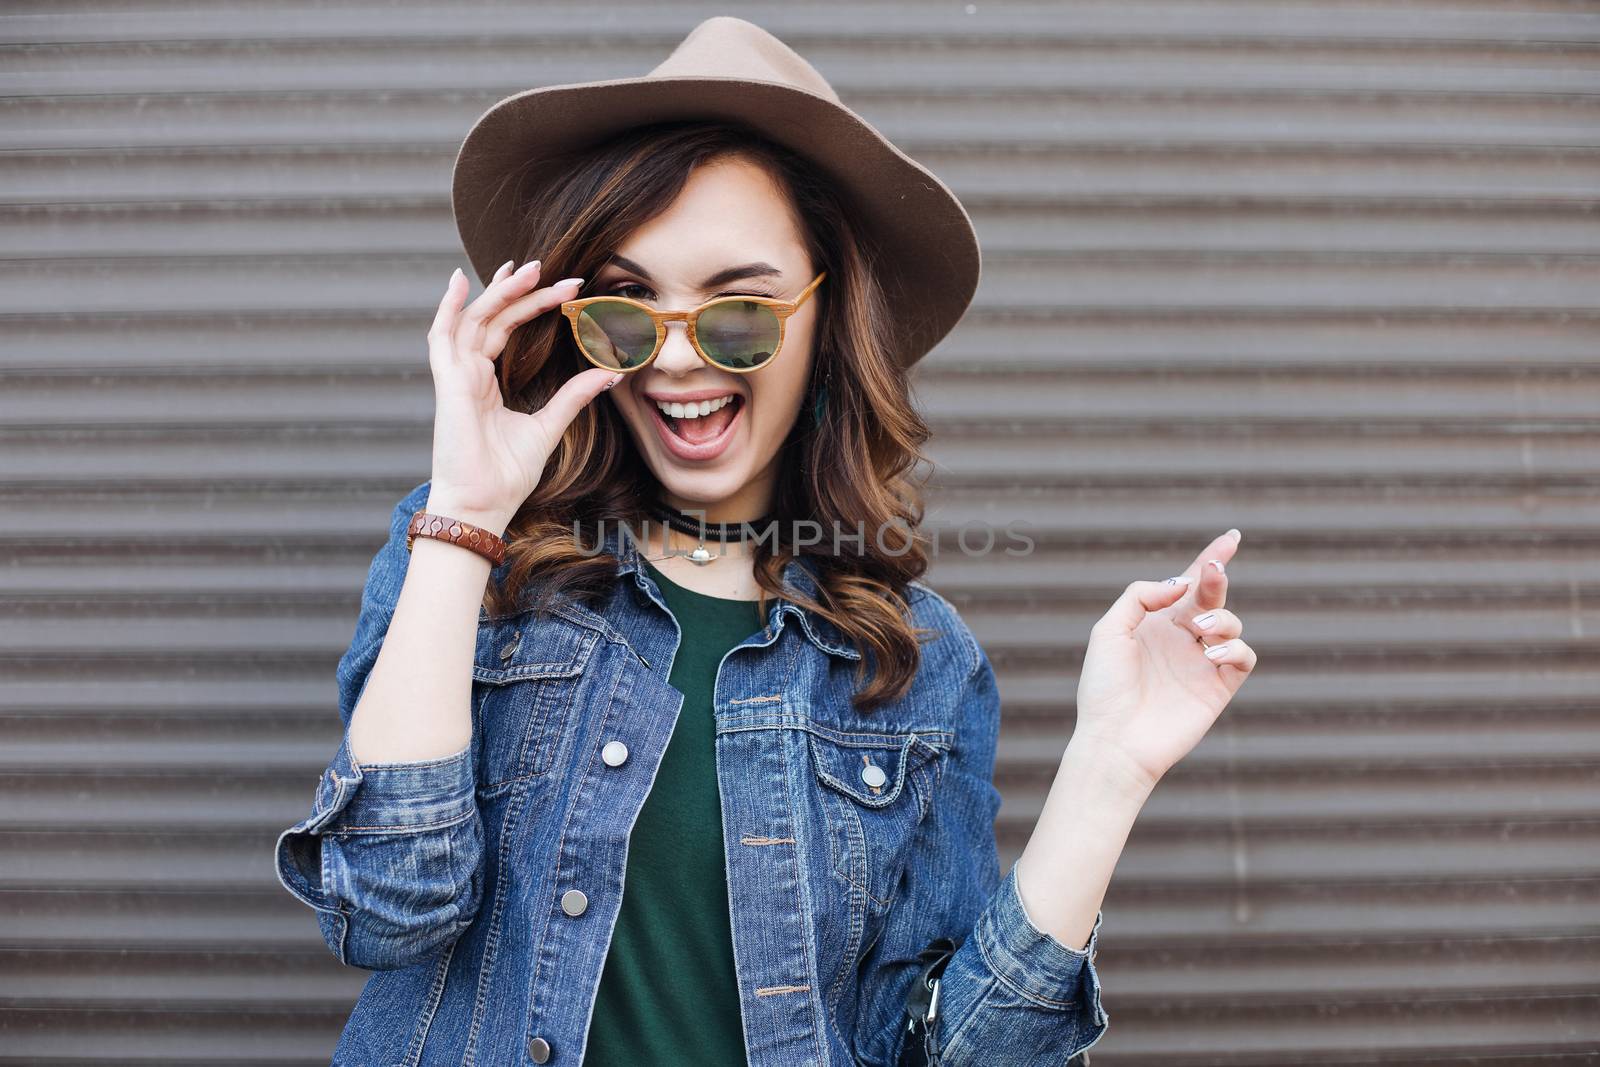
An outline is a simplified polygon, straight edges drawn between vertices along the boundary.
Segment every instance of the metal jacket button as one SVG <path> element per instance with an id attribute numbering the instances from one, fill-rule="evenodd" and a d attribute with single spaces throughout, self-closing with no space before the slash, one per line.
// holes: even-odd
<path id="1" fill-rule="evenodd" d="M 588 902 L 586 895 L 580 890 L 573 889 L 566 892 L 561 899 L 562 910 L 568 915 L 574 917 L 580 916 L 586 910 Z"/>
<path id="2" fill-rule="evenodd" d="M 627 760 L 629 753 L 627 746 L 619 740 L 612 740 L 604 745 L 601 755 L 605 764 L 612 767 L 620 766 Z"/>
<path id="3" fill-rule="evenodd" d="M 527 1049 L 529 1057 L 534 1063 L 541 1064 L 548 1062 L 551 1054 L 551 1047 L 548 1041 L 541 1037 L 533 1037 L 528 1042 Z"/>
<path id="4" fill-rule="evenodd" d="M 872 764 L 868 764 L 861 770 L 861 777 L 865 784 L 872 788 L 878 788 L 884 785 L 887 780 L 886 772 L 879 766 Z"/>

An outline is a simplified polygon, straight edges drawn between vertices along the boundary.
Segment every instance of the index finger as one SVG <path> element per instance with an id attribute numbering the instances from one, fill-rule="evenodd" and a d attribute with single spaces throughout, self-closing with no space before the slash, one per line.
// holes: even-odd
<path id="1" fill-rule="evenodd" d="M 1207 610 L 1223 606 L 1226 598 L 1227 579 L 1224 567 L 1236 554 L 1242 535 L 1235 527 L 1216 537 L 1202 550 L 1182 573 L 1191 579 L 1190 588 L 1191 606 L 1198 610 Z M 1213 565 L 1211 561 L 1217 561 L 1218 565 Z"/>

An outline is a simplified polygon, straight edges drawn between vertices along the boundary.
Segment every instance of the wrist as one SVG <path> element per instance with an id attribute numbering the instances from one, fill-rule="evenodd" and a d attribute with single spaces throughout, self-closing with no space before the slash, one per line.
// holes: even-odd
<path id="1" fill-rule="evenodd" d="M 1094 784 L 1096 795 L 1119 799 L 1136 810 L 1144 804 L 1153 790 L 1158 780 L 1141 767 L 1117 745 L 1075 733 L 1070 740 L 1062 757 L 1062 770 L 1070 772 L 1074 777 Z"/>
<path id="2" fill-rule="evenodd" d="M 422 509 L 431 514 L 453 519 L 479 527 L 497 536 L 503 536 L 514 512 L 497 509 L 488 509 L 468 504 L 447 493 L 430 493 Z"/>

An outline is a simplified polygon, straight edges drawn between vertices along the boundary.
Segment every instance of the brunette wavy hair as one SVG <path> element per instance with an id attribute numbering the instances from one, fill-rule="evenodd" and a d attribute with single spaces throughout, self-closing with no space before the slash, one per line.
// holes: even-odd
<path id="1" fill-rule="evenodd" d="M 814 266 L 829 275 L 812 299 L 819 302 L 812 371 L 801 413 L 780 449 L 778 486 L 769 514 L 788 531 L 795 520 L 815 520 L 827 531 L 867 532 L 848 553 L 835 551 L 831 535 L 809 555 L 820 593 L 814 600 L 782 583 L 782 568 L 801 547 L 757 541 L 753 561 L 763 615 L 771 597 L 783 597 L 828 619 L 862 653 L 852 703 L 864 712 L 905 694 L 918 668 L 920 631 L 909 620 L 906 586 L 928 569 L 927 541 L 922 532 L 926 425 L 912 404 L 908 378 L 887 343 L 895 326 L 873 265 L 876 254 L 869 233 L 835 184 L 802 157 L 741 125 L 716 122 L 667 122 L 635 127 L 586 152 L 537 166 L 557 175 L 517 236 L 518 262 L 540 258 L 542 277 L 593 277 L 633 230 L 673 204 L 695 166 L 731 156 L 762 166 L 786 193 Z M 536 587 L 535 606 L 562 595 L 595 602 L 611 592 L 616 559 L 596 550 L 604 525 L 641 524 L 658 487 L 617 410 L 599 401 L 583 408 L 555 449 L 539 483 L 507 527 L 509 569 L 503 584 L 491 583 L 484 602 L 493 615 L 522 608 L 525 589 Z M 590 366 L 575 349 L 566 319 L 552 311 L 514 330 L 498 363 L 502 396 L 512 410 L 537 411 L 570 376 Z M 532 171 L 523 167 L 506 174 L 496 194 L 515 196 Z M 819 422 L 809 415 L 825 383 L 824 414 Z"/>

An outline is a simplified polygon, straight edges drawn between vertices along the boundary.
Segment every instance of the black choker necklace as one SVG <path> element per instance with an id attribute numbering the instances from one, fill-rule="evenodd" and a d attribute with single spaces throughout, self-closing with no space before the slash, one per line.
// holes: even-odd
<path id="1" fill-rule="evenodd" d="M 705 565 L 720 557 L 724 553 L 712 553 L 706 547 L 705 542 L 726 543 L 730 541 L 743 541 L 752 536 L 760 536 L 772 521 L 768 516 L 736 523 L 703 523 L 696 517 L 685 514 L 658 501 L 649 504 L 647 509 L 651 517 L 680 532 L 697 538 L 700 543 L 693 551 L 685 554 L 690 561 L 700 565 Z"/>
<path id="2" fill-rule="evenodd" d="M 724 543 L 731 541 L 742 541 L 753 535 L 759 535 L 773 520 L 768 516 L 731 523 L 703 523 L 697 517 L 686 514 L 659 502 L 653 502 L 648 509 L 652 517 L 664 523 L 673 529 L 702 540 Z"/>

